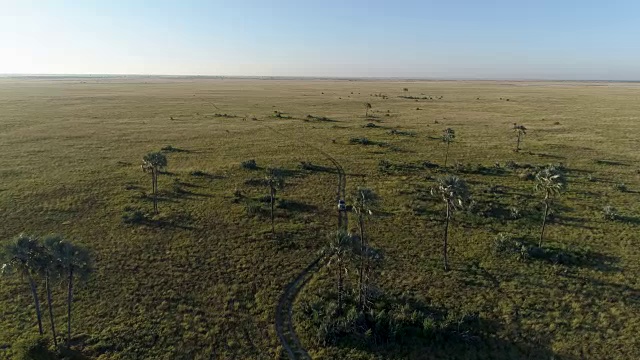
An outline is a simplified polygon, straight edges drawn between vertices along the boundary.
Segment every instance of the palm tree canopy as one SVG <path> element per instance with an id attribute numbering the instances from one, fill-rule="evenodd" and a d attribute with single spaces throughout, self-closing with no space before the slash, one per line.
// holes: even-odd
<path id="1" fill-rule="evenodd" d="M 367 102 L 366 104 L 365 102 L 365 108 L 368 109 L 372 108 L 372 105 L 371 104 Z"/>
<path id="2" fill-rule="evenodd" d="M 280 189 L 284 188 L 285 184 L 285 182 L 284 178 L 277 169 L 267 169 L 267 174 L 265 178 L 269 186 L 275 189 Z"/>
<path id="3" fill-rule="evenodd" d="M 431 189 L 431 193 L 434 195 L 440 195 L 443 201 L 449 204 L 453 209 L 462 208 L 466 204 L 469 197 L 469 191 L 466 182 L 462 179 L 456 176 L 451 175 L 447 175 L 437 179 L 437 186 Z"/>
<path id="4" fill-rule="evenodd" d="M 519 133 L 526 134 L 526 132 L 527 128 L 523 125 L 517 125 L 515 122 L 513 128 L 516 133 Z"/>
<path id="5" fill-rule="evenodd" d="M 37 271 L 40 265 L 42 250 L 38 242 L 38 237 L 26 234 L 21 234 L 7 245 L 1 255 L 3 260 L 2 273 L 9 274 L 15 270 L 24 271 Z"/>
<path id="6" fill-rule="evenodd" d="M 168 162 L 166 157 L 163 153 L 159 152 L 154 152 L 148 154 L 144 156 L 143 161 L 143 165 L 147 166 L 151 166 L 157 168 L 162 168 L 166 167 Z"/>
<path id="7" fill-rule="evenodd" d="M 45 246 L 51 254 L 55 264 L 53 268 L 60 272 L 69 272 L 71 269 L 77 277 L 84 278 L 92 271 L 92 266 L 91 259 L 87 250 L 82 247 L 73 244 L 59 235 L 52 235 L 45 238 Z"/>
<path id="8" fill-rule="evenodd" d="M 545 192 L 545 200 L 556 195 L 565 190 L 566 186 L 566 178 L 563 172 L 557 168 L 553 166 L 549 166 L 536 174 L 536 183 L 534 188 L 536 191 Z"/>
<path id="9" fill-rule="evenodd" d="M 330 237 L 330 242 L 325 250 L 331 258 L 339 259 L 343 259 L 347 254 L 353 250 L 355 243 L 351 234 L 343 230 L 338 230 L 334 235 Z"/>
<path id="10" fill-rule="evenodd" d="M 377 195 L 372 189 L 364 187 L 358 187 L 354 192 L 352 196 L 353 200 L 352 199 L 353 207 L 353 211 L 357 213 L 368 214 L 372 214 L 371 210 L 371 206 L 375 205 L 378 199 Z"/>
<path id="11" fill-rule="evenodd" d="M 448 128 L 443 131 L 443 134 L 442 138 L 443 142 L 447 142 L 448 143 L 452 142 L 455 138 L 455 132 L 452 128 Z"/>

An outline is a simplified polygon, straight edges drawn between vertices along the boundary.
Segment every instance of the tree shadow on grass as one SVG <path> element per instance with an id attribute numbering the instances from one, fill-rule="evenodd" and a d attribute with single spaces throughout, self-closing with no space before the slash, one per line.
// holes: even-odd
<path id="1" fill-rule="evenodd" d="M 632 165 L 629 164 L 621 161 L 611 160 L 599 159 L 594 161 L 596 162 L 596 163 L 601 165 L 620 166 L 628 167 Z"/>
<path id="2" fill-rule="evenodd" d="M 550 264 L 557 265 L 561 265 L 569 267 L 588 268 L 604 272 L 610 272 L 621 271 L 617 265 L 621 259 L 617 257 L 585 249 L 572 248 L 561 246 L 548 245 L 543 242 L 543 246 L 539 247 L 530 240 L 525 239 L 521 239 L 522 243 L 528 247 L 527 255 L 529 260 L 544 262 Z"/>
<path id="3" fill-rule="evenodd" d="M 277 208 L 286 210 L 294 212 L 316 212 L 318 208 L 314 205 L 308 204 L 300 201 L 287 199 L 282 199 L 277 202 Z"/>

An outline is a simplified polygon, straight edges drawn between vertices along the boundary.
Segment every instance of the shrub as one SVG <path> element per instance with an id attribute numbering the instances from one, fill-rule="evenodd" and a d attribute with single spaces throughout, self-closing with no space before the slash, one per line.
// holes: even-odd
<path id="1" fill-rule="evenodd" d="M 504 166 L 506 168 L 513 171 L 514 170 L 518 168 L 518 164 L 515 162 L 510 160 L 506 162 Z"/>
<path id="2" fill-rule="evenodd" d="M 627 192 L 628 190 L 626 184 L 622 183 L 616 183 L 618 184 L 614 184 L 613 189 L 620 192 Z"/>
<path id="3" fill-rule="evenodd" d="M 493 250 L 494 254 L 510 254 L 514 253 L 519 250 L 513 238 L 508 235 L 503 233 L 496 234 L 493 244 Z"/>
<path id="4" fill-rule="evenodd" d="M 49 340 L 41 336 L 33 336 L 18 341 L 12 346 L 15 350 L 15 359 L 22 360 L 54 360 L 58 358 L 53 352 L 49 350 Z"/>
<path id="5" fill-rule="evenodd" d="M 588 174 L 587 176 L 587 180 L 590 182 L 596 182 L 597 180 L 597 178 L 592 174 Z"/>
<path id="6" fill-rule="evenodd" d="M 519 173 L 518 172 L 518 177 L 522 180 L 530 181 L 535 179 L 535 172 L 531 170 L 524 170 Z"/>
<path id="7" fill-rule="evenodd" d="M 161 148 L 161 151 L 166 152 L 189 152 L 186 150 L 174 147 L 172 145 L 168 145 Z"/>
<path id="8" fill-rule="evenodd" d="M 370 140 L 365 137 L 359 138 L 355 137 L 350 139 L 350 144 L 356 144 L 367 145 L 371 145 L 372 143 Z"/>
<path id="9" fill-rule="evenodd" d="M 438 165 L 431 162 L 427 160 L 422 163 L 423 167 L 429 169 L 438 168 Z"/>
<path id="10" fill-rule="evenodd" d="M 125 207 L 123 215 L 122 214 L 122 219 L 123 223 L 128 224 L 138 224 L 143 223 L 147 220 L 147 216 L 146 215 L 142 210 L 133 208 L 126 206 L 128 207 Z"/>
<path id="11" fill-rule="evenodd" d="M 262 213 L 262 206 L 259 202 L 253 201 L 247 201 L 245 205 L 245 209 L 248 216 L 252 216 L 261 215 Z"/>
<path id="12" fill-rule="evenodd" d="M 619 215 L 617 211 L 614 207 L 610 206 L 605 206 L 603 209 L 603 219 L 613 221 L 619 219 Z"/>
<path id="13" fill-rule="evenodd" d="M 202 177 L 204 177 L 208 175 L 206 172 L 199 170 L 195 170 L 190 173 L 191 176 Z"/>
<path id="14" fill-rule="evenodd" d="M 241 167 L 244 169 L 250 170 L 254 170 L 258 168 L 256 161 L 253 159 L 249 159 L 251 160 L 246 160 L 241 163 Z"/>
<path id="15" fill-rule="evenodd" d="M 375 128 L 379 127 L 379 126 L 373 123 L 368 123 L 362 127 L 367 128 Z"/>

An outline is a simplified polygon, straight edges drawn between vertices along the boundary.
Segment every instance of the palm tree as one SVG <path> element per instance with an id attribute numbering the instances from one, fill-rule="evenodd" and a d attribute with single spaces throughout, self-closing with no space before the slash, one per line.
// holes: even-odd
<path id="1" fill-rule="evenodd" d="M 364 310 L 365 305 L 366 291 L 367 286 L 366 284 L 365 273 L 368 266 L 367 261 L 368 260 L 367 253 L 368 248 L 365 233 L 365 217 L 372 214 L 370 206 L 374 203 L 377 197 L 373 191 L 367 188 L 358 187 L 355 194 L 352 209 L 355 214 L 357 214 L 360 243 L 358 254 L 360 258 L 359 271 L 359 285 L 358 296 L 361 309 Z"/>
<path id="2" fill-rule="evenodd" d="M 455 137 L 455 132 L 452 128 L 448 128 L 443 131 L 442 141 L 446 143 L 447 147 L 446 148 L 446 152 L 444 166 L 445 168 L 447 165 L 449 147 L 450 143 L 454 141 Z"/>
<path id="3" fill-rule="evenodd" d="M 6 261 L 2 266 L 2 274 L 9 274 L 15 271 L 20 273 L 27 280 L 31 290 L 34 302 L 39 330 L 40 335 L 43 335 L 43 330 L 40 303 L 37 290 L 37 286 L 33 276 L 38 274 L 39 264 L 42 249 L 38 242 L 37 237 L 25 234 L 21 234 L 5 247 L 3 254 L 3 260 Z"/>
<path id="4" fill-rule="evenodd" d="M 48 244 L 58 237 L 57 235 L 52 235 L 44 238 L 44 245 L 40 254 L 37 259 L 37 264 L 38 272 L 45 280 L 45 286 L 47 297 L 47 303 L 49 316 L 54 344 L 57 348 L 57 335 L 53 313 L 53 309 L 51 289 L 51 283 L 55 278 L 59 278 L 61 274 L 61 269 L 58 265 L 58 263 L 54 257 L 50 247 Z"/>
<path id="5" fill-rule="evenodd" d="M 353 248 L 353 238 L 350 234 L 343 230 L 339 230 L 332 237 L 326 250 L 329 255 L 329 260 L 328 265 L 334 267 L 335 267 L 337 276 L 338 306 L 338 311 L 341 312 L 342 308 L 344 288 L 344 284 L 343 271 L 345 274 L 348 270 L 347 265 L 347 259 Z"/>
<path id="6" fill-rule="evenodd" d="M 284 178 L 274 169 L 269 169 L 267 175 L 265 179 L 269 187 L 270 193 L 270 204 L 271 210 L 270 214 L 271 220 L 272 235 L 275 239 L 274 214 L 274 209 L 277 192 L 277 190 L 284 188 Z"/>
<path id="7" fill-rule="evenodd" d="M 553 166 L 549 166 L 536 174 L 536 183 L 534 189 L 535 191 L 540 192 L 544 195 L 543 201 L 545 206 L 538 247 L 541 247 L 544 235 L 546 222 L 550 206 L 554 198 L 560 194 L 566 187 L 566 179 L 564 175 L 560 170 Z"/>
<path id="8" fill-rule="evenodd" d="M 67 347 L 69 346 L 71 335 L 71 316 L 73 297 L 73 286 L 75 277 L 84 281 L 92 271 L 91 262 L 88 251 L 82 247 L 74 245 L 61 237 L 57 236 L 53 236 L 46 239 L 46 246 L 49 250 L 54 261 L 55 265 L 54 267 L 67 277 L 67 334 Z"/>
<path id="9" fill-rule="evenodd" d="M 365 106 L 365 115 L 366 119 L 368 117 L 368 113 L 369 109 L 373 108 L 371 104 L 367 102 L 364 106 Z"/>
<path id="10" fill-rule="evenodd" d="M 405 93 L 405 97 L 406 95 L 407 97 L 409 90 L 408 88 L 403 88 L 403 92 Z"/>
<path id="11" fill-rule="evenodd" d="M 142 167 L 143 171 L 151 173 L 152 179 L 153 202 L 154 206 L 154 213 L 158 215 L 157 196 L 157 180 L 159 173 L 159 171 L 167 166 L 167 158 L 163 153 L 159 152 L 154 152 L 148 154 L 144 156 L 143 161 Z"/>
<path id="12" fill-rule="evenodd" d="M 448 175 L 438 179 L 436 187 L 431 189 L 431 193 L 434 195 L 439 195 L 446 205 L 445 225 L 444 236 L 443 249 L 444 267 L 445 271 L 449 271 L 447 254 L 448 242 L 448 232 L 450 220 L 454 211 L 462 208 L 467 201 L 469 195 L 468 188 L 465 181 L 457 176 Z"/>
<path id="13" fill-rule="evenodd" d="M 513 125 L 513 129 L 516 134 L 517 141 L 516 143 L 516 147 L 515 151 L 519 153 L 520 147 L 520 145 L 522 137 L 526 134 L 526 127 L 523 125 L 517 125 L 515 122 Z"/>

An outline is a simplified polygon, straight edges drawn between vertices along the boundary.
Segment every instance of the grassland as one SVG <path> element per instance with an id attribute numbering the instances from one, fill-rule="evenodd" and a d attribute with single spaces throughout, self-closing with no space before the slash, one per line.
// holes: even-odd
<path id="1" fill-rule="evenodd" d="M 347 191 L 363 184 L 379 193 L 381 201 L 368 227 L 372 244 L 384 253 L 384 264 L 376 282 L 392 298 L 407 298 L 428 308 L 478 315 L 478 323 L 471 341 L 451 343 L 416 342 L 402 346 L 361 347 L 343 343 L 327 346 L 318 345 L 304 320 L 297 315 L 299 337 L 312 357 L 321 359 L 498 358 L 636 359 L 640 357 L 640 253 L 637 236 L 640 225 L 639 193 L 640 85 L 629 83 L 451 82 L 158 79 L 69 79 L 5 79 L 0 81 L 0 243 L 24 231 L 38 234 L 61 233 L 92 250 L 96 272 L 76 293 L 74 328 L 76 346 L 94 359 L 258 359 L 279 357 L 282 351 L 274 327 L 276 303 L 286 284 L 318 256 L 335 224 L 335 173 L 300 169 L 300 161 L 332 167 L 317 147 L 337 158 L 347 173 Z M 535 166 L 563 162 L 569 178 L 569 189 L 558 201 L 556 213 L 548 228 L 546 246 L 579 259 L 567 265 L 540 260 L 523 261 L 493 254 L 493 241 L 498 232 L 535 240 L 540 220 L 540 200 L 532 192 L 533 184 L 505 167 L 508 161 Z M 451 272 L 444 272 L 441 265 L 442 205 L 427 193 L 443 170 L 422 166 L 425 161 L 441 165 L 445 150 L 438 138 L 446 127 L 457 130 L 448 158 L 453 170 L 469 182 L 474 199 L 488 210 L 482 216 L 467 214 L 457 216 L 452 227 Z M 11 358 L 11 345 L 26 334 L 38 332 L 27 283 L 16 277 L 0 281 L 0 357 Z M 142 155 L 169 145 L 182 151 L 167 152 L 169 166 L 160 179 L 160 216 L 145 225 L 127 225 L 121 220 L 125 209 L 151 210 L 149 175 L 140 170 Z M 269 191 L 258 183 L 267 167 L 286 169 L 286 185 L 280 196 L 292 205 L 277 210 L 275 241 L 267 218 L 247 213 L 246 199 L 258 201 Z M 300 315 L 304 304 L 334 290 L 331 274 L 323 267 L 298 296 L 293 312 Z M 514 121 L 529 128 L 520 154 L 512 151 L 516 141 L 511 128 Z M 63 288 L 54 291 L 57 321 L 65 321 Z M 602 207 L 609 205 L 619 209 L 620 220 L 603 220 Z M 524 216 L 514 220 L 500 215 L 508 206 L 516 206 Z M 245 170 L 239 163 L 254 158 L 261 170 Z M 352 144 L 351 139 L 366 137 L 373 145 Z M 364 102 L 373 104 L 366 120 Z M 381 159 L 392 165 L 381 172 Z M 625 193 L 614 188 L 624 182 Z"/>

